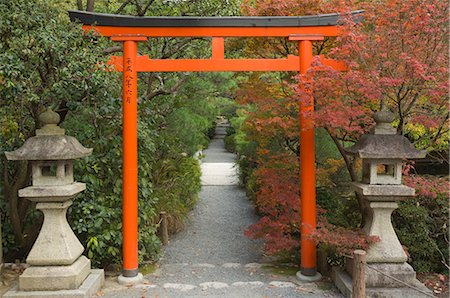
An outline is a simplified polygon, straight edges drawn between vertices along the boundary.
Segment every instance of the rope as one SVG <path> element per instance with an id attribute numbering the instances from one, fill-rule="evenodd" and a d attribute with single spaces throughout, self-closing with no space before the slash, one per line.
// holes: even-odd
<path id="1" fill-rule="evenodd" d="M 431 295 L 428 293 L 424 291 L 400 280 L 381 271 L 367 264 L 365 264 L 367 267 L 377 272 L 402 284 L 425 295 L 429 297 L 433 297 L 434 298 L 436 296 Z"/>
<path id="2" fill-rule="evenodd" d="M 391 279 L 408 287 L 425 295 L 426 296 L 435 298 L 434 297 L 436 296 L 431 295 L 428 293 L 418 288 L 403 281 L 398 279 L 379 270 L 366 263 L 364 263 L 367 267 Z M 354 257 L 350 255 L 342 255 L 345 257 L 350 259 L 354 259 Z"/>

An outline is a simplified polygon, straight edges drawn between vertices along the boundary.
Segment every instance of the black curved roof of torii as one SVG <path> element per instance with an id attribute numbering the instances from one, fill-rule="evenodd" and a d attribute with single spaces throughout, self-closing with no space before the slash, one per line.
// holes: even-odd
<path id="1" fill-rule="evenodd" d="M 190 16 L 176 17 L 159 16 L 155 17 L 143 17 L 123 15 L 108 14 L 69 10 L 69 16 L 72 21 L 78 21 L 85 25 L 111 26 L 122 27 L 298 27 L 321 26 L 331 26 L 338 25 L 341 14 L 334 13 L 332 14 L 323 14 L 303 16 L 261 16 L 243 17 L 239 16 L 227 17 L 194 17 Z M 354 21 L 359 22 L 363 20 L 363 10 L 351 11 L 351 15 Z"/>

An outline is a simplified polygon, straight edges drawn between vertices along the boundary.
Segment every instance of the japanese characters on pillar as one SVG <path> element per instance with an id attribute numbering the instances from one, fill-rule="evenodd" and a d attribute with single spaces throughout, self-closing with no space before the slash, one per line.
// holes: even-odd
<path id="1" fill-rule="evenodd" d="M 131 104 L 132 100 L 133 91 L 131 90 L 132 84 L 132 82 L 134 74 L 132 66 L 132 60 L 129 56 L 125 59 L 124 76 L 124 85 L 128 88 L 124 89 L 124 103 Z"/>
<path id="2" fill-rule="evenodd" d="M 137 46 L 137 41 L 146 41 L 147 37 L 137 36 L 115 36 L 110 40 L 123 42 L 123 104 L 122 108 L 123 118 L 123 198 L 122 206 L 123 212 L 123 242 L 122 246 L 123 256 L 123 267 L 122 274 L 118 279 L 119 283 L 127 285 L 130 284 L 138 283 L 143 279 L 142 275 L 138 271 L 138 139 L 138 135 L 137 131 L 138 127 L 137 104 L 137 64 L 136 62 L 138 53 Z"/>

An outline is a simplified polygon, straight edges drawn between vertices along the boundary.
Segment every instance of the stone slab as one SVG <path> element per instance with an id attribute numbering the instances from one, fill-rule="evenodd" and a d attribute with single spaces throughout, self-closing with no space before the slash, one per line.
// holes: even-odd
<path id="1" fill-rule="evenodd" d="M 378 287 L 366 287 L 366 298 L 396 298 L 401 297 L 416 298 L 420 298 L 429 297 L 429 295 L 432 295 L 432 291 L 427 288 L 417 280 L 414 280 L 413 286 L 428 294 L 426 296 L 425 294 L 415 290 L 408 287 L 398 287 L 394 288 Z M 333 268 L 332 275 L 333 282 L 343 295 L 348 298 L 352 298 L 352 279 L 347 272 L 340 268 Z"/>
<path id="2" fill-rule="evenodd" d="M 379 201 L 399 201 L 403 199 L 411 197 L 415 195 L 415 189 L 404 185 L 376 185 L 366 184 L 358 182 L 354 182 L 350 185 L 356 192 L 366 197 L 367 200 L 372 201 L 374 200 Z"/>
<path id="3" fill-rule="evenodd" d="M 370 263 L 366 268 L 365 272 L 366 278 L 366 286 L 371 287 L 403 287 L 403 285 L 378 272 L 379 271 L 383 272 L 400 280 L 406 283 L 411 284 L 415 283 L 416 279 L 416 273 L 412 267 L 412 266 L 407 263 Z M 352 269 L 353 262 L 346 262 L 346 272 L 351 276 Z M 375 268 L 376 270 L 370 269 Z"/>
<path id="4" fill-rule="evenodd" d="M 72 290 L 45 291 L 22 291 L 18 290 L 17 286 L 8 292 L 2 297 L 6 298 L 90 298 L 96 294 L 100 290 L 104 284 L 104 273 L 103 269 L 93 269 L 78 289 Z"/>
<path id="5" fill-rule="evenodd" d="M 75 182 L 67 185 L 57 186 L 32 186 L 24 188 L 19 190 L 19 197 L 23 197 L 27 199 L 32 201 L 45 202 L 61 202 L 70 200 L 78 194 L 86 189 L 85 183 Z"/>
<path id="6" fill-rule="evenodd" d="M 77 289 L 83 282 L 90 273 L 90 260 L 83 256 L 81 256 L 75 263 L 69 266 L 33 266 L 26 269 L 19 278 L 19 289 L 22 291 L 53 291 L 67 289 Z"/>

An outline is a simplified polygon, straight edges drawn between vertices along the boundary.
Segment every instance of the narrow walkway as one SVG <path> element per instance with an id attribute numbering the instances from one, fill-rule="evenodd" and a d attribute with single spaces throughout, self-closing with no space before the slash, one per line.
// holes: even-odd
<path id="1" fill-rule="evenodd" d="M 224 138 L 226 126 L 220 124 L 216 129 L 216 137 L 204 152 L 206 156 L 202 163 L 202 188 L 198 205 L 190 216 L 191 220 L 184 231 L 174 237 L 164 251 L 164 255 L 159 264 L 159 268 L 155 272 L 145 276 L 146 280 L 144 284 L 126 288 L 115 285 L 110 281 L 103 292 L 103 297 L 234 297 L 342 297 L 334 290 L 323 291 L 318 289 L 316 284 L 300 284 L 293 275 L 287 276 L 274 275 L 262 262 L 262 243 L 248 238 L 242 233 L 248 226 L 257 221 L 257 217 L 243 189 L 239 187 L 235 167 L 235 155 L 227 152 L 224 148 Z"/>

